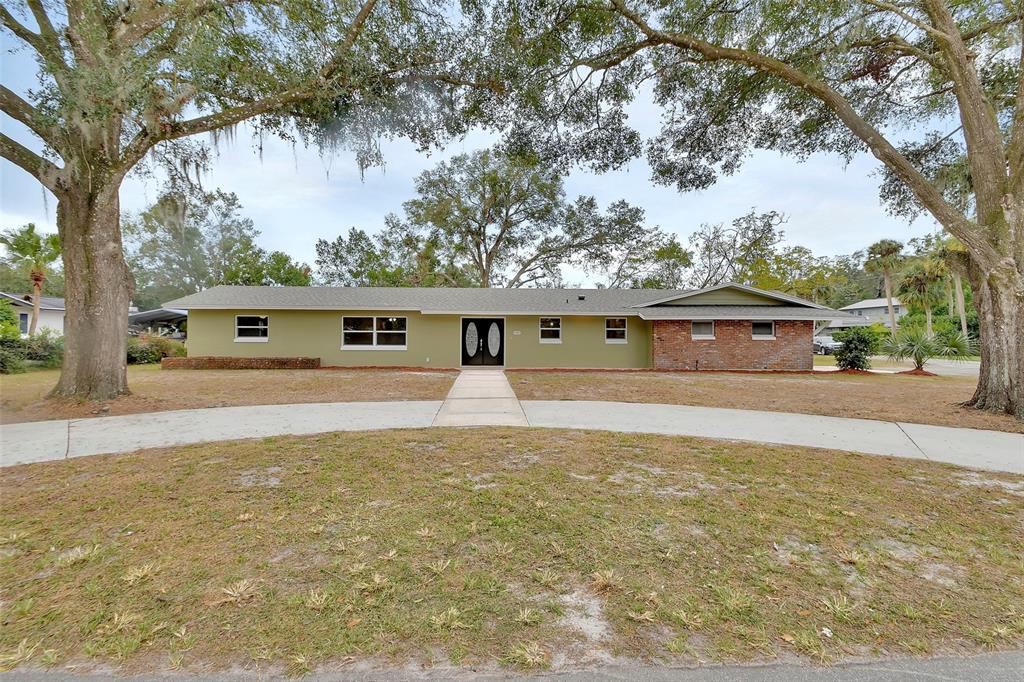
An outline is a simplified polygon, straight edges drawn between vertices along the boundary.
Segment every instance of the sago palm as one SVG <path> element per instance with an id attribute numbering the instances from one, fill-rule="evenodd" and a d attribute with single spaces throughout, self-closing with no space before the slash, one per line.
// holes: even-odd
<path id="1" fill-rule="evenodd" d="M 926 362 L 934 358 L 946 358 L 961 360 L 973 355 L 975 351 L 975 344 L 968 336 L 959 332 L 935 335 L 919 327 L 911 327 L 901 330 L 898 334 L 887 339 L 882 350 L 892 359 L 898 361 L 909 359 L 915 363 L 915 371 L 922 371 Z"/>
<path id="2" fill-rule="evenodd" d="M 30 322 L 29 334 L 35 334 L 40 314 L 40 296 L 48 267 L 61 256 L 60 237 L 56 234 L 42 234 L 37 232 L 34 224 L 30 223 L 21 228 L 12 228 L 0 234 L 0 242 L 7 250 L 6 260 L 16 267 L 27 267 L 33 287 L 33 309 Z"/>

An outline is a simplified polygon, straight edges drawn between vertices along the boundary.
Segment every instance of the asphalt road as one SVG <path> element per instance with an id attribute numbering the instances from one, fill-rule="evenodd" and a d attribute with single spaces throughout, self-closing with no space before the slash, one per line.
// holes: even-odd
<path id="1" fill-rule="evenodd" d="M 435 669 L 421 672 L 415 671 L 343 672 L 308 675 L 300 679 L 319 682 L 368 682 L 432 680 L 471 680 L 485 682 L 497 680 L 579 682 L 603 681 L 672 682 L 901 682 L 906 680 L 1012 682 L 1024 681 L 1024 651 L 1010 651 L 965 658 L 902 659 L 821 667 L 785 664 L 746 666 L 709 666 L 697 668 L 676 668 L 660 666 L 622 666 L 551 672 L 534 675 L 503 672 L 476 672 L 459 669 Z M 81 675 L 60 671 L 17 671 L 4 674 L 4 682 L 89 682 L 112 679 L 110 675 Z M 200 679 L 212 682 L 238 682 L 242 680 L 277 679 L 269 674 L 261 675 L 252 671 L 240 671 L 236 673 L 204 676 L 187 676 L 180 673 L 161 675 L 116 678 L 134 682 L 165 682 L 169 679 Z"/>

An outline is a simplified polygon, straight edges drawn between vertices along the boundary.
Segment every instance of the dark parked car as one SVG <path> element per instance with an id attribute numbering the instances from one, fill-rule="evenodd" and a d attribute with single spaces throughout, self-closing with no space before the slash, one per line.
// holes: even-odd
<path id="1" fill-rule="evenodd" d="M 819 336 L 814 338 L 813 343 L 813 351 L 815 354 L 828 355 L 832 355 L 836 349 L 842 346 L 841 342 L 835 340 L 830 336 Z"/>

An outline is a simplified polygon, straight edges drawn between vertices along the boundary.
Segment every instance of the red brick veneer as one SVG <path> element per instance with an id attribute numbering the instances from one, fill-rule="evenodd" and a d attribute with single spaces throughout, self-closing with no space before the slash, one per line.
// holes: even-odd
<path id="1" fill-rule="evenodd" d="M 277 357 L 243 358 L 208 356 L 199 356 L 195 357 L 171 357 L 163 358 L 161 362 L 161 369 L 318 369 L 320 365 L 320 358 L 293 357 Z"/>
<path id="2" fill-rule="evenodd" d="M 691 322 L 687 320 L 655 320 L 653 324 L 652 355 L 654 369 L 723 370 L 812 370 L 812 349 L 813 321 L 775 321 L 775 340 L 753 340 L 751 334 L 751 320 L 716 320 L 715 325 L 715 340 L 695 340 L 691 338 Z"/>

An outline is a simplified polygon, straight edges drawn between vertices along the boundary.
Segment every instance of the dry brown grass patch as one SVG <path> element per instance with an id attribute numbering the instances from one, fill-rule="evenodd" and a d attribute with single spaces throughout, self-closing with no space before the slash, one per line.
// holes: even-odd
<path id="1" fill-rule="evenodd" d="M 961 407 L 960 403 L 972 398 L 977 380 L 967 377 L 918 377 L 867 373 L 857 374 L 826 373 L 780 374 L 689 372 L 664 373 L 652 372 L 508 372 L 509 381 L 520 400 L 596 400 L 674 404 L 800 413 L 996 430 L 1024 433 L 1024 423 L 1009 416 Z"/>
<path id="2" fill-rule="evenodd" d="M 59 665 L 85 659 L 126 673 L 173 670 L 207 672 L 256 665 L 301 673 L 354 660 L 399 665 L 446 656 L 455 664 L 533 668 L 612 656 L 674 662 L 766 660 L 786 654 L 827 663 L 853 655 L 963 653 L 1024 646 L 1024 479 L 929 463 L 818 450 L 655 436 L 518 429 L 435 429 L 250 440 L 21 466 L 0 470 L 0 580 L 4 625 L 0 630 L 0 666 Z M 611 479 L 622 471 L 639 471 L 667 487 L 706 482 L 687 498 L 658 495 L 656 487 L 629 488 Z M 242 473 L 276 468 L 276 486 L 245 485 Z M 488 472 L 499 486 L 476 490 L 472 478 Z M 525 463 L 516 467 L 495 466 L 507 456 Z"/>
<path id="3" fill-rule="evenodd" d="M 173 410 L 243 405 L 396 400 L 444 400 L 453 382 L 457 372 L 378 370 L 186 370 L 163 371 L 156 365 L 128 367 L 130 395 L 101 403 L 45 398 L 57 381 L 59 370 L 36 371 L 14 375 L 0 375 L 0 423 L 79 418 Z"/>

